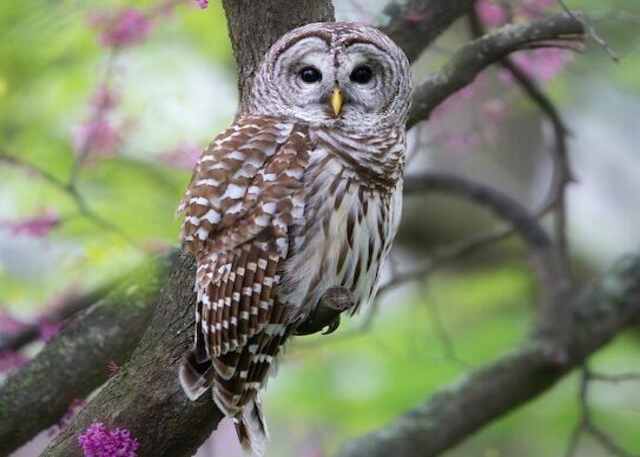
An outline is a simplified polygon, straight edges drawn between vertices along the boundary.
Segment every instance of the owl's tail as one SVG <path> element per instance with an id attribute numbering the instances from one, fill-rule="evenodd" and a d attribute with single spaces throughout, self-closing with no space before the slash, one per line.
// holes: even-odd
<path id="1" fill-rule="evenodd" d="M 215 401 L 219 408 L 228 416 L 232 416 L 240 444 L 248 457 L 263 457 L 265 453 L 268 434 L 264 417 L 262 413 L 260 400 L 257 396 L 242 406 L 240 412 L 234 415 L 234 411 L 228 409 L 223 402 Z M 196 351 L 191 351 L 186 356 L 179 369 L 179 380 L 184 391 L 191 400 L 196 400 L 210 388 L 216 381 L 216 370 L 211 360 L 199 362 Z"/>
<path id="2" fill-rule="evenodd" d="M 266 425 L 259 400 L 257 398 L 245 405 L 241 413 L 234 418 L 234 423 L 239 441 L 247 456 L 254 457 L 263 457 L 265 453 L 268 436 Z"/>
<path id="3" fill-rule="evenodd" d="M 190 351 L 181 363 L 179 370 L 179 379 L 182 389 L 190 400 L 194 401 L 204 394 L 213 383 L 215 379 L 215 371 L 210 360 L 199 361 L 195 351 Z"/>

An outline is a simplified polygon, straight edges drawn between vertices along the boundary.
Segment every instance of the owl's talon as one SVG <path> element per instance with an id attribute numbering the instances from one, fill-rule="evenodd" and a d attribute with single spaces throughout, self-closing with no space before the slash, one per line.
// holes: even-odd
<path id="1" fill-rule="evenodd" d="M 343 287 L 333 287 L 326 291 L 320 300 L 317 307 L 307 319 L 296 328 L 296 335 L 307 335 L 320 332 L 324 335 L 330 334 L 336 331 L 340 323 L 340 314 L 354 307 L 354 301 L 352 293 L 347 289 Z"/>
<path id="2" fill-rule="evenodd" d="M 340 315 L 338 315 L 327 327 L 321 334 L 324 335 L 329 335 L 333 333 L 338 329 L 340 322 Z"/>

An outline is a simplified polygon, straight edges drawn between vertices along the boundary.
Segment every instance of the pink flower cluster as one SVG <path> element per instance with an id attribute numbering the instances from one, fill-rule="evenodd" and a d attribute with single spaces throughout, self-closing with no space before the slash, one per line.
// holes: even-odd
<path id="1" fill-rule="evenodd" d="M 194 168 L 201 154 L 202 150 L 199 146 L 191 143 L 181 143 L 171 150 L 162 154 L 159 156 L 160 160 L 171 167 L 190 171 Z"/>
<path id="2" fill-rule="evenodd" d="M 92 153 L 104 156 L 111 155 L 122 142 L 122 133 L 120 128 L 112 119 L 112 112 L 119 102 L 119 98 L 112 88 L 106 85 L 100 86 L 91 99 L 90 106 L 90 113 L 87 119 L 72 129 L 72 140 L 74 149 L 78 155 L 85 155 Z"/>
<path id="3" fill-rule="evenodd" d="M 573 58 L 571 52 L 565 49 L 555 48 L 542 48 L 534 50 L 517 53 L 512 57 L 513 61 L 519 65 L 529 76 L 542 82 L 548 82 L 560 73 Z M 500 78 L 507 82 L 511 82 L 511 74 L 502 71 Z"/>
<path id="4" fill-rule="evenodd" d="M 504 25 L 508 20 L 510 15 L 516 17 L 529 18 L 527 19 L 537 18 L 544 14 L 544 10 L 554 5 L 557 0 L 523 0 L 509 9 L 505 6 L 507 2 L 496 0 L 479 0 L 476 4 L 477 13 L 480 19 L 486 26 L 493 27 Z"/>
<path id="5" fill-rule="evenodd" d="M 196 0 L 197 5 L 201 8 L 204 9 L 208 7 L 208 0 Z"/>
<path id="6" fill-rule="evenodd" d="M 480 19 L 486 26 L 493 27 L 503 25 L 509 20 L 509 16 L 513 15 L 514 19 L 535 19 L 544 15 L 545 10 L 555 5 L 556 0 L 523 0 L 509 9 L 505 6 L 506 2 L 498 0 L 479 0 L 476 5 L 478 15 Z M 525 51 L 515 54 L 513 59 L 529 76 L 541 82 L 547 82 L 556 76 L 566 65 L 571 59 L 571 53 L 565 49 L 553 48 L 543 48 L 530 51 Z M 501 72 L 500 77 L 503 82 L 512 83 L 512 78 L 508 72 Z"/>
<path id="7" fill-rule="evenodd" d="M 119 428 L 111 430 L 102 423 L 98 422 L 94 422 L 79 437 L 79 443 L 83 451 L 85 457 L 137 457 L 138 442 L 131 434 L 128 430 Z"/>
<path id="8" fill-rule="evenodd" d="M 31 217 L 17 221 L 0 221 L 0 226 L 8 229 L 13 236 L 22 235 L 37 238 L 45 237 L 53 230 L 60 225 L 61 220 L 58 214 L 53 211 L 47 211 L 40 215 Z"/>
<path id="9" fill-rule="evenodd" d="M 101 12 L 92 14 L 90 18 L 90 22 L 100 33 L 100 43 L 106 47 L 119 48 L 137 44 L 145 40 L 152 29 L 152 21 L 146 14 L 139 10 L 134 8 L 125 8 L 115 12 Z"/>

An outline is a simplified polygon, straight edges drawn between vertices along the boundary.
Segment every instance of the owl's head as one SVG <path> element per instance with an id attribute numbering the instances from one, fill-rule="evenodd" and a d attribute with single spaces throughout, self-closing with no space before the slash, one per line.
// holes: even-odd
<path id="1" fill-rule="evenodd" d="M 337 22 L 333 23 L 314 23 L 292 30 L 277 41 L 267 53 L 254 81 L 249 102 L 250 110 L 255 114 L 281 116 L 303 121 L 313 125 L 341 127 L 356 129 L 371 129 L 405 122 L 410 105 L 411 81 L 409 62 L 404 52 L 385 35 L 375 28 L 355 23 Z"/>

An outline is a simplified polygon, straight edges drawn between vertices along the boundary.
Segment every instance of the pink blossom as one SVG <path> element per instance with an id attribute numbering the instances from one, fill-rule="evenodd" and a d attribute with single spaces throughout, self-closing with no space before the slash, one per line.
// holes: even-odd
<path id="1" fill-rule="evenodd" d="M 487 79 L 481 74 L 470 84 L 459 90 L 448 98 L 435 109 L 432 114 L 432 118 L 441 118 L 446 114 L 457 109 L 470 102 L 483 90 Z"/>
<path id="2" fill-rule="evenodd" d="M 26 357 L 18 352 L 10 351 L 6 351 L 4 352 L 0 352 L 0 374 L 6 373 L 14 370 L 19 368 L 25 364 L 28 360 Z"/>
<path id="3" fill-rule="evenodd" d="M 555 48 L 543 48 L 534 50 L 517 53 L 512 58 L 527 75 L 541 82 L 548 82 L 560 73 L 572 59 L 571 53 L 567 50 Z M 510 73 L 503 71 L 499 73 L 499 78 L 506 83 L 512 83 L 512 78 Z"/>
<path id="4" fill-rule="evenodd" d="M 470 148 L 479 144 L 479 138 L 476 134 L 472 133 L 449 133 L 445 138 L 445 145 L 452 150 L 457 151 L 466 151 Z"/>
<path id="5" fill-rule="evenodd" d="M 480 19 L 485 25 L 492 27 L 503 25 L 507 20 L 507 15 L 504 8 L 490 0 L 480 0 L 476 5 L 477 12 Z"/>
<path id="6" fill-rule="evenodd" d="M 140 43 L 146 39 L 152 28 L 152 21 L 141 11 L 134 8 L 125 8 L 113 13 L 94 13 L 90 19 L 92 24 L 101 32 L 100 37 L 100 41 L 103 46 L 110 47 L 120 47 L 129 46 Z"/>
<path id="7" fill-rule="evenodd" d="M 57 213 L 52 211 L 48 211 L 43 214 L 38 216 L 32 217 L 16 222 L 0 222 L 0 226 L 3 226 L 9 229 L 14 236 L 20 235 L 24 235 L 37 238 L 46 236 L 61 223 L 61 220 Z"/>
<path id="8" fill-rule="evenodd" d="M 104 117 L 98 116 L 97 118 L 88 120 L 75 127 L 72 131 L 72 137 L 74 150 L 78 153 L 94 152 L 103 155 L 108 155 L 113 154 L 115 150 L 122 140 L 122 136 L 120 130 L 110 121 Z"/>
<path id="9" fill-rule="evenodd" d="M 498 123 L 502 121 L 506 116 L 508 107 L 504 100 L 499 98 L 496 98 L 485 101 L 482 106 L 482 111 L 488 120 L 494 123 Z"/>
<path id="10" fill-rule="evenodd" d="M 79 436 L 79 443 L 82 448 L 85 457 L 137 457 L 136 449 L 140 446 L 138 442 L 131 434 L 128 430 L 119 428 L 111 430 L 102 423 L 94 422 L 87 428 L 83 434 Z"/>
<path id="11" fill-rule="evenodd" d="M 201 8 L 204 9 L 208 7 L 208 0 L 196 0 L 197 5 Z"/>
<path id="12" fill-rule="evenodd" d="M 106 370 L 110 378 L 116 375 L 120 369 L 120 367 L 115 361 L 111 360 L 107 363 L 106 368 Z"/>
<path id="13" fill-rule="evenodd" d="M 112 89 L 108 84 L 103 84 L 98 87 L 91 99 L 91 104 L 93 109 L 97 112 L 103 112 L 111 110 L 117 106 L 120 100 L 119 94 Z"/>
<path id="14" fill-rule="evenodd" d="M 414 9 L 409 11 L 405 14 L 403 18 L 408 24 L 412 25 L 416 25 L 428 19 L 432 15 L 425 9 L 421 10 L 417 9 Z"/>
<path id="15" fill-rule="evenodd" d="M 530 18 L 537 18 L 544 14 L 544 10 L 556 4 L 556 0 L 523 0 L 521 7 L 518 12 L 523 16 Z"/>
<path id="16" fill-rule="evenodd" d="M 40 320 L 39 325 L 40 338 L 46 343 L 48 342 L 59 333 L 62 327 L 62 322 L 57 322 L 51 321 L 45 318 Z"/>
<path id="17" fill-rule="evenodd" d="M 166 164 L 177 169 L 192 170 L 198 161 L 201 154 L 202 149 L 194 143 L 181 143 L 171 150 L 160 155 L 159 159 Z"/>

